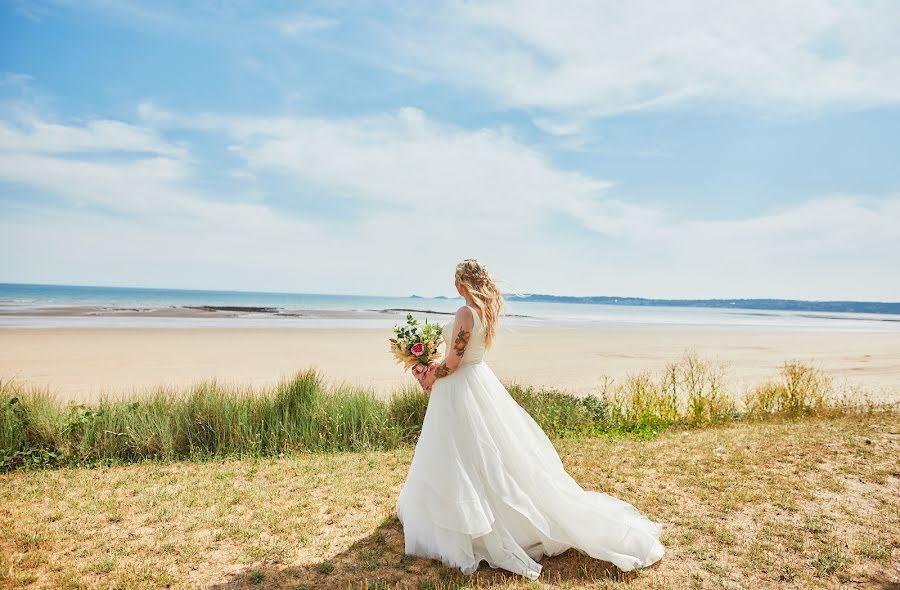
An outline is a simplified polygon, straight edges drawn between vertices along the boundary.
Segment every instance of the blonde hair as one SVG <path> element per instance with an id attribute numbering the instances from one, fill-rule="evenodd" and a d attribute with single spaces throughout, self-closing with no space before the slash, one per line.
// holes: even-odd
<path id="1" fill-rule="evenodd" d="M 489 348 L 493 341 L 501 310 L 504 302 L 502 293 L 485 267 L 479 260 L 470 258 L 462 261 L 456 267 L 455 280 L 466 288 L 473 301 L 480 311 L 483 319 L 485 348 Z"/>

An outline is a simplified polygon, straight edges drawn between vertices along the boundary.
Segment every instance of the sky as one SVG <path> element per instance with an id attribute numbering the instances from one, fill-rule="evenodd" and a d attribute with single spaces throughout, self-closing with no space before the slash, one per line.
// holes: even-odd
<path id="1" fill-rule="evenodd" d="M 0 0 L 0 282 L 391 295 L 453 295 L 453 266 L 467 256 L 481 259 L 504 289 L 511 292 L 663 298 L 775 298 L 900 301 L 900 3 L 893 0 L 715 2 L 707 0 L 656 1 L 309 2 L 77 0 Z"/>

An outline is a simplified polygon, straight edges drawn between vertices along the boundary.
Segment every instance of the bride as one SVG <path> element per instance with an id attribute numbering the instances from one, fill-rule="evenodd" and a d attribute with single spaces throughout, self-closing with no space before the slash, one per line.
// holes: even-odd
<path id="1" fill-rule="evenodd" d="M 660 561 L 665 550 L 659 539 L 662 525 L 646 518 L 633 505 L 602 492 L 585 491 L 566 471 L 547 435 L 511 396 L 482 358 L 493 340 L 503 300 L 498 288 L 480 261 L 468 258 L 456 266 L 456 288 L 466 303 L 443 329 L 446 351 L 442 362 L 416 368 L 413 372 L 430 397 L 412 462 L 397 503 L 397 515 L 403 526 L 406 554 L 436 559 L 467 574 L 475 572 L 483 559 L 493 568 L 502 568 L 534 580 L 540 575 L 542 555 L 555 556 L 572 547 L 626 571 Z"/>

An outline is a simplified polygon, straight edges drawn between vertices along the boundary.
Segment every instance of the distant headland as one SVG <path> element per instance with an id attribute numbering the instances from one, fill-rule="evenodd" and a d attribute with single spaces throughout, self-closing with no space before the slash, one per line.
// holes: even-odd
<path id="1" fill-rule="evenodd" d="M 782 299 L 655 299 L 635 297 L 607 296 L 563 296 L 539 294 L 508 295 L 507 300 L 516 301 L 636 306 L 659 307 L 731 308 L 738 309 L 824 312 L 864 313 L 883 314 L 900 314 L 900 302 L 820 301 L 813 301 Z"/>

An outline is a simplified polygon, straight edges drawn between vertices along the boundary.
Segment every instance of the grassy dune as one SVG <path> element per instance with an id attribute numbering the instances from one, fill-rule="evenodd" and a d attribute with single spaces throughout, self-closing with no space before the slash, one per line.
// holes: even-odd
<path id="1" fill-rule="evenodd" d="M 484 565 L 471 579 L 433 561 L 403 556 L 402 530 L 393 509 L 413 452 L 409 445 L 388 451 L 313 453 L 205 461 L 155 462 L 92 469 L 72 468 L 12 472 L 0 477 L 0 586 L 12 588 L 412 588 L 627 588 L 631 589 L 740 588 L 893 588 L 900 574 L 900 433 L 895 415 L 880 414 L 728 424 L 702 429 L 668 429 L 652 440 L 621 438 L 553 439 L 568 470 L 585 488 L 609 491 L 664 523 L 665 559 L 654 567 L 626 575 L 574 551 L 544 561 L 544 575 L 534 584 Z"/>
<path id="2" fill-rule="evenodd" d="M 208 382 L 188 391 L 159 389 L 134 398 L 105 398 L 95 405 L 61 405 L 50 392 L 13 383 L 0 383 L 0 471 L 74 465 L 109 465 L 140 461 L 235 456 L 269 456 L 298 451 L 343 451 L 390 450 L 416 442 L 429 398 L 418 388 L 404 389 L 384 401 L 370 391 L 344 387 L 326 388 L 317 372 L 310 370 L 261 393 Z M 784 362 L 780 376 L 741 394 L 724 390 L 721 369 L 689 353 L 657 375 L 646 373 L 631 375 L 620 383 L 607 381 L 596 394 L 581 398 L 561 391 L 535 389 L 509 384 L 509 391 L 551 437 L 605 436 L 623 434 L 648 438 L 669 427 L 696 427 L 736 421 L 768 419 L 773 417 L 875 413 L 891 408 L 869 402 L 861 391 L 835 391 L 829 378 L 816 368 L 797 362 Z"/>
<path id="3" fill-rule="evenodd" d="M 723 390 L 720 371 L 690 353 L 658 375 L 638 374 L 583 399 L 561 392 L 509 385 L 510 391 L 551 436 L 567 468 L 584 488 L 612 492 L 663 524 L 667 557 L 654 567 L 628 574 L 574 551 L 544 561 L 544 574 L 535 584 L 485 565 L 469 579 L 435 561 L 404 556 L 402 530 L 394 511 L 428 401 L 424 393 L 406 389 L 385 402 L 369 392 L 344 388 L 326 389 L 316 372 L 305 372 L 270 391 L 254 394 L 210 383 L 186 392 L 158 390 L 141 398 L 105 400 L 95 406 L 62 406 L 47 392 L 9 383 L 0 385 L 0 507 L 0 588 L 63 588 L 443 588 L 893 588 L 900 580 L 900 431 L 896 407 L 873 404 L 860 391 L 835 391 L 828 377 L 810 366 L 787 361 L 774 379 L 740 394 Z"/>

